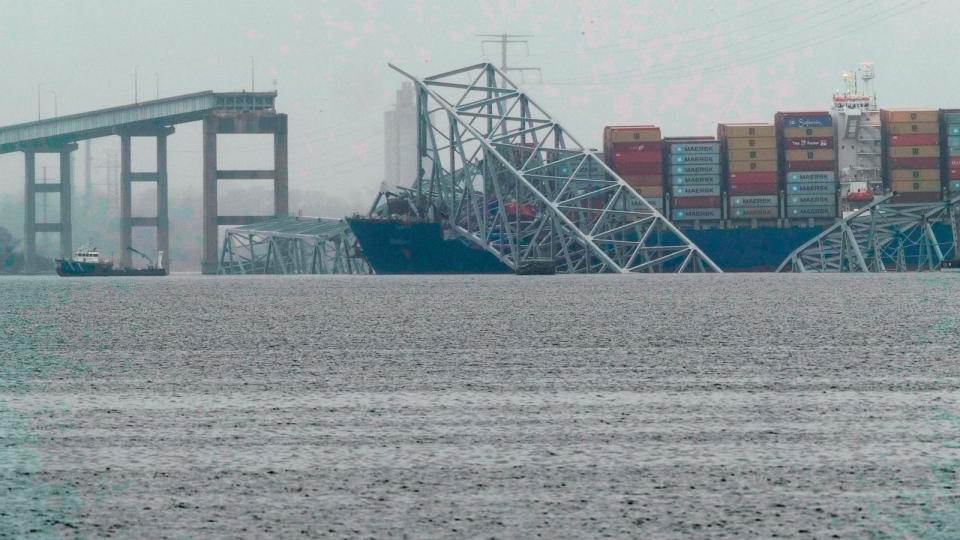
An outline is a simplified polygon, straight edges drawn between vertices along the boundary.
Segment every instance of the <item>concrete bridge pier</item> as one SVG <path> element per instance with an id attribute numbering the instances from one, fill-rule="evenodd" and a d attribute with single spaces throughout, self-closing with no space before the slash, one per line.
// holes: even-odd
<path id="1" fill-rule="evenodd" d="M 218 270 L 219 240 L 219 225 L 247 225 L 271 218 L 288 215 L 288 154 L 287 115 L 271 111 L 214 111 L 204 119 L 203 128 L 203 257 L 200 270 L 205 274 L 215 274 Z M 217 134 L 273 134 L 274 165 L 272 170 L 224 170 L 217 167 Z M 218 185 L 220 180 L 251 180 L 273 180 L 274 196 L 274 216 L 221 216 L 218 212 Z"/>
<path id="2" fill-rule="evenodd" d="M 132 232 L 134 227 L 155 227 L 157 251 L 164 251 L 164 267 L 170 270 L 170 244 L 168 198 L 167 147 L 167 137 L 175 131 L 172 126 L 137 126 L 120 131 L 121 143 L 121 265 L 127 267 L 132 266 L 132 254 L 127 248 L 132 246 Z M 132 137 L 148 137 L 156 139 L 156 166 L 154 172 L 132 172 Z M 132 216 L 132 208 L 133 184 L 140 182 L 156 182 L 156 217 Z"/>
<path id="3" fill-rule="evenodd" d="M 24 271 L 28 273 L 36 272 L 36 245 L 37 233 L 52 232 L 59 232 L 60 248 L 59 257 L 71 257 L 73 249 L 72 240 L 71 153 L 77 149 L 77 144 L 70 143 L 59 146 L 40 146 L 24 150 L 25 162 L 25 213 L 24 236 Z M 37 197 L 39 193 L 59 193 L 60 217 L 58 223 L 37 223 Z M 36 154 L 59 154 L 59 177 L 56 182 L 37 183 L 36 172 Z"/>

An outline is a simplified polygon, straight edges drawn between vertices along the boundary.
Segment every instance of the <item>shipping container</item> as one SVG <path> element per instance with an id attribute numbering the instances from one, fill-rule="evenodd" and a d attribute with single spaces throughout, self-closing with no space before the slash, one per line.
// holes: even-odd
<path id="1" fill-rule="evenodd" d="M 794 183 L 787 186 L 787 191 L 789 195 L 810 194 L 825 194 L 836 193 L 837 189 L 837 183 Z"/>
<path id="2" fill-rule="evenodd" d="M 695 143 L 671 144 L 668 151 L 672 154 L 707 153 L 720 153 L 720 142 L 703 142 L 701 143 Z"/>
<path id="3" fill-rule="evenodd" d="M 948 178 L 949 180 L 953 180 L 960 179 L 960 168 L 951 168 L 949 169 Z"/>
<path id="4" fill-rule="evenodd" d="M 832 128 L 833 124 L 831 115 L 825 111 L 821 113 L 799 113 L 795 114 L 789 113 L 778 113 L 775 117 L 775 123 L 784 128 Z"/>
<path id="5" fill-rule="evenodd" d="M 924 157 L 931 157 L 936 158 L 940 156 L 940 146 L 932 145 L 934 146 L 891 146 L 889 149 L 889 156 L 893 158 Z"/>
<path id="6" fill-rule="evenodd" d="M 607 126 L 604 131 L 604 145 L 616 143 L 643 142 L 652 142 L 661 140 L 661 132 L 659 127 L 648 125 L 643 126 Z"/>
<path id="7" fill-rule="evenodd" d="M 728 190 L 730 195 L 776 195 L 780 192 L 778 186 L 775 182 L 771 184 L 730 184 Z"/>
<path id="8" fill-rule="evenodd" d="M 792 172 L 788 173 L 786 179 L 788 184 L 795 183 L 831 183 L 836 181 L 836 174 L 832 171 L 812 171 L 808 172 Z"/>
<path id="9" fill-rule="evenodd" d="M 957 158 L 953 157 L 948 160 L 948 166 L 953 168 L 954 167 L 960 167 L 960 158 Z"/>
<path id="10" fill-rule="evenodd" d="M 808 150 L 786 150 L 786 161 L 833 161 L 835 158 L 835 154 L 833 149 L 812 149 Z"/>
<path id="11" fill-rule="evenodd" d="M 719 185 L 704 185 L 688 186 L 673 186 L 672 191 L 674 197 L 689 197 L 712 196 L 719 196 L 721 193 L 721 189 Z"/>
<path id="12" fill-rule="evenodd" d="M 783 146 L 788 149 L 834 149 L 834 139 L 831 137 L 821 137 L 819 138 L 792 138 L 784 139 Z"/>
<path id="13" fill-rule="evenodd" d="M 729 171 L 732 173 L 759 172 L 776 172 L 778 169 L 776 161 L 731 161 L 728 165 Z"/>
<path id="14" fill-rule="evenodd" d="M 939 180 L 930 180 L 926 181 L 920 180 L 915 181 L 893 181 L 890 186 L 892 191 L 899 193 L 912 192 L 939 192 L 941 189 L 941 184 Z"/>
<path id="15" fill-rule="evenodd" d="M 951 193 L 956 192 L 960 192 L 960 180 L 950 180 L 948 183 L 948 188 Z"/>
<path id="16" fill-rule="evenodd" d="M 631 187 L 633 187 L 642 197 L 647 198 L 653 197 L 656 198 L 662 198 L 664 195 L 664 189 L 662 185 L 635 185 Z"/>
<path id="17" fill-rule="evenodd" d="M 960 146 L 950 146 L 952 147 L 948 147 L 946 151 L 946 155 L 952 157 L 960 157 Z"/>
<path id="18" fill-rule="evenodd" d="M 730 208 L 730 219 L 760 219 L 777 218 L 779 215 L 778 208 L 774 207 L 762 207 L 756 208 L 746 207 Z"/>
<path id="19" fill-rule="evenodd" d="M 650 205 L 655 207 L 659 211 L 663 214 L 664 206 L 664 199 L 661 197 L 643 197 Z"/>
<path id="20" fill-rule="evenodd" d="M 720 186 L 721 182 L 721 175 L 691 175 L 689 176 L 674 176 L 670 177 L 670 184 L 678 186 L 714 185 Z"/>
<path id="21" fill-rule="evenodd" d="M 836 202 L 836 198 L 835 194 L 806 194 L 802 195 L 789 195 L 787 202 L 789 206 L 834 206 Z"/>
<path id="22" fill-rule="evenodd" d="M 662 163 L 662 153 L 658 150 L 653 151 L 621 152 L 612 152 L 612 163 L 617 164 L 646 163 Z"/>
<path id="23" fill-rule="evenodd" d="M 891 171 L 891 176 L 893 181 L 924 180 L 939 180 L 940 174 L 939 169 L 921 169 L 919 170 L 903 169 L 901 170 L 895 170 Z"/>
<path id="24" fill-rule="evenodd" d="M 681 155 L 670 155 L 670 162 L 674 164 L 720 164 L 720 154 L 683 154 Z"/>
<path id="25" fill-rule="evenodd" d="M 915 134 L 938 134 L 939 130 L 938 123 L 925 122 L 927 123 L 888 123 L 883 126 L 886 132 L 892 135 Z"/>
<path id="26" fill-rule="evenodd" d="M 891 200 L 891 202 L 898 203 L 919 203 L 938 202 L 940 199 L 940 192 L 902 192 L 896 194 Z"/>
<path id="27" fill-rule="evenodd" d="M 892 123 L 939 122 L 939 110 L 929 110 L 921 109 L 917 110 L 895 109 L 881 109 L 881 120 Z"/>
<path id="28" fill-rule="evenodd" d="M 783 137 L 786 138 L 832 138 L 834 134 L 832 127 L 810 127 L 806 128 L 788 128 L 783 130 Z"/>
<path id="29" fill-rule="evenodd" d="M 949 136 L 960 136 L 960 125 L 951 125 L 947 127 L 947 132 Z"/>
<path id="30" fill-rule="evenodd" d="M 703 197 L 682 197 L 674 198 L 673 201 L 674 208 L 686 209 L 693 208 L 721 208 L 721 197 L 717 196 L 705 196 Z"/>
<path id="31" fill-rule="evenodd" d="M 953 110 L 945 111 L 944 110 L 943 119 L 944 122 L 950 124 L 956 124 L 960 125 L 960 112 Z"/>
<path id="32" fill-rule="evenodd" d="M 746 138 L 765 137 L 774 138 L 776 135 L 775 126 L 771 124 L 759 123 L 754 124 L 720 124 L 718 127 L 718 138 Z"/>
<path id="33" fill-rule="evenodd" d="M 960 136 L 948 136 L 947 140 L 949 148 L 950 147 L 960 147 Z"/>
<path id="34" fill-rule="evenodd" d="M 731 150 L 750 149 L 777 149 L 777 142 L 775 137 L 764 137 L 762 138 L 731 138 L 726 140 L 726 147 Z"/>
<path id="35" fill-rule="evenodd" d="M 675 175 L 683 175 L 687 176 L 694 175 L 715 175 L 720 174 L 720 165 L 685 165 L 681 166 L 677 165 L 670 168 L 670 174 Z"/>
<path id="36" fill-rule="evenodd" d="M 630 163 L 610 164 L 611 168 L 620 176 L 636 176 L 661 175 L 663 170 L 662 164 L 658 162 L 645 163 L 641 162 L 639 163 Z"/>
<path id="37" fill-rule="evenodd" d="M 779 197 L 775 195 L 753 195 L 751 196 L 734 196 L 730 198 L 730 207 L 776 207 L 779 203 Z"/>
<path id="38" fill-rule="evenodd" d="M 837 209 L 835 205 L 831 205 L 827 206 L 792 206 L 787 209 L 787 215 L 791 218 L 823 218 L 836 217 L 837 213 Z"/>
<path id="39" fill-rule="evenodd" d="M 772 149 L 729 149 L 727 153 L 728 159 L 730 161 L 773 161 L 777 159 L 777 154 L 776 149 L 770 148 Z"/>
<path id="40" fill-rule="evenodd" d="M 778 180 L 777 172 L 749 172 L 745 173 L 734 173 L 729 175 L 730 184 L 738 184 L 742 185 L 747 184 L 776 184 Z"/>
<path id="41" fill-rule="evenodd" d="M 688 221 L 697 220 L 720 220 L 722 216 L 721 208 L 695 208 L 693 209 L 677 209 L 672 212 L 672 220 Z"/>
<path id="42" fill-rule="evenodd" d="M 661 153 L 661 144 L 658 140 L 654 142 L 645 142 L 639 143 L 635 142 L 629 143 L 617 143 L 606 145 L 604 151 L 608 154 L 640 152 L 650 152 Z"/>
<path id="43" fill-rule="evenodd" d="M 940 166 L 940 162 L 939 158 L 933 157 L 901 158 L 895 158 L 891 157 L 888 161 L 889 168 L 894 169 L 934 169 Z"/>
<path id="44" fill-rule="evenodd" d="M 891 134 L 888 139 L 891 147 L 900 146 L 924 146 L 939 145 L 939 140 L 937 134 Z"/>
<path id="45" fill-rule="evenodd" d="M 825 161 L 788 161 L 785 163 L 787 171 L 801 171 L 812 172 L 832 170 L 835 168 L 835 161 L 831 160 Z"/>

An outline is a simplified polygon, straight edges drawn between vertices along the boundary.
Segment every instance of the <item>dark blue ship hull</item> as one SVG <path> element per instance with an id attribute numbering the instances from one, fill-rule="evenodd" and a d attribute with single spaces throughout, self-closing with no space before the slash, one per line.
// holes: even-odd
<path id="1" fill-rule="evenodd" d="M 440 225 L 436 223 L 375 219 L 353 218 L 348 221 L 368 262 L 377 274 L 480 274 L 513 272 L 493 255 L 461 239 L 444 239 Z M 684 229 L 683 233 L 706 253 L 725 272 L 759 272 L 775 270 L 791 252 L 823 231 L 825 226 L 803 227 L 796 226 L 783 228 L 770 227 L 702 230 Z M 949 227 L 938 224 L 933 227 L 938 240 L 944 245 L 953 240 Z"/>

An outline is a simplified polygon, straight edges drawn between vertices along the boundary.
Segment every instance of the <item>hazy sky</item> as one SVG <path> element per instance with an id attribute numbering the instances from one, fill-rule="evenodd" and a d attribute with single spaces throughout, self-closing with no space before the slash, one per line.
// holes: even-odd
<path id="1" fill-rule="evenodd" d="M 402 78 L 386 67 L 388 60 L 424 77 L 489 57 L 499 63 L 499 49 L 490 45 L 483 49 L 475 33 L 533 33 L 529 46 L 510 49 L 511 63 L 541 67 L 543 84 L 528 76 L 528 91 L 582 141 L 597 145 L 603 124 L 657 123 L 667 135 L 712 134 L 718 121 L 771 121 L 775 110 L 826 109 L 843 71 L 866 59 L 876 62 L 878 95 L 882 106 L 960 106 L 956 54 L 960 2 L 953 0 L 851 0 L 554 1 L 494 0 L 185 1 L 95 0 L 86 1 L 0 0 L 0 72 L 3 78 L 0 126 L 37 119 L 38 85 L 42 117 L 55 113 L 65 114 L 133 102 L 135 67 L 138 71 L 140 99 L 155 97 L 157 75 L 161 97 L 205 90 L 238 90 L 250 87 L 250 56 L 254 57 L 257 90 L 279 87 L 278 109 L 289 114 L 291 188 L 323 192 L 342 213 L 367 207 L 382 180 L 382 118 Z M 199 125 L 182 125 L 171 140 L 170 166 L 172 190 L 200 193 Z M 266 140 L 225 141 L 221 157 L 227 165 L 269 165 Z M 0 198 L 22 197 L 22 156 L 0 155 Z M 98 141 L 94 147 L 95 166 L 99 171 L 119 145 L 115 137 Z M 307 214 L 329 209 L 305 208 Z"/>

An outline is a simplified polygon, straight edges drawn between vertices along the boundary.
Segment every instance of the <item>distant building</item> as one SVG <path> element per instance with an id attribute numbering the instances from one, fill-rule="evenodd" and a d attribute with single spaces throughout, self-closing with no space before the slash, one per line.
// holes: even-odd
<path id="1" fill-rule="evenodd" d="M 396 103 L 394 109 L 385 112 L 384 117 L 385 126 L 384 181 L 389 185 L 393 185 L 410 186 L 417 175 L 417 139 L 416 110 L 413 85 L 408 82 L 404 82 L 396 93 Z"/>

